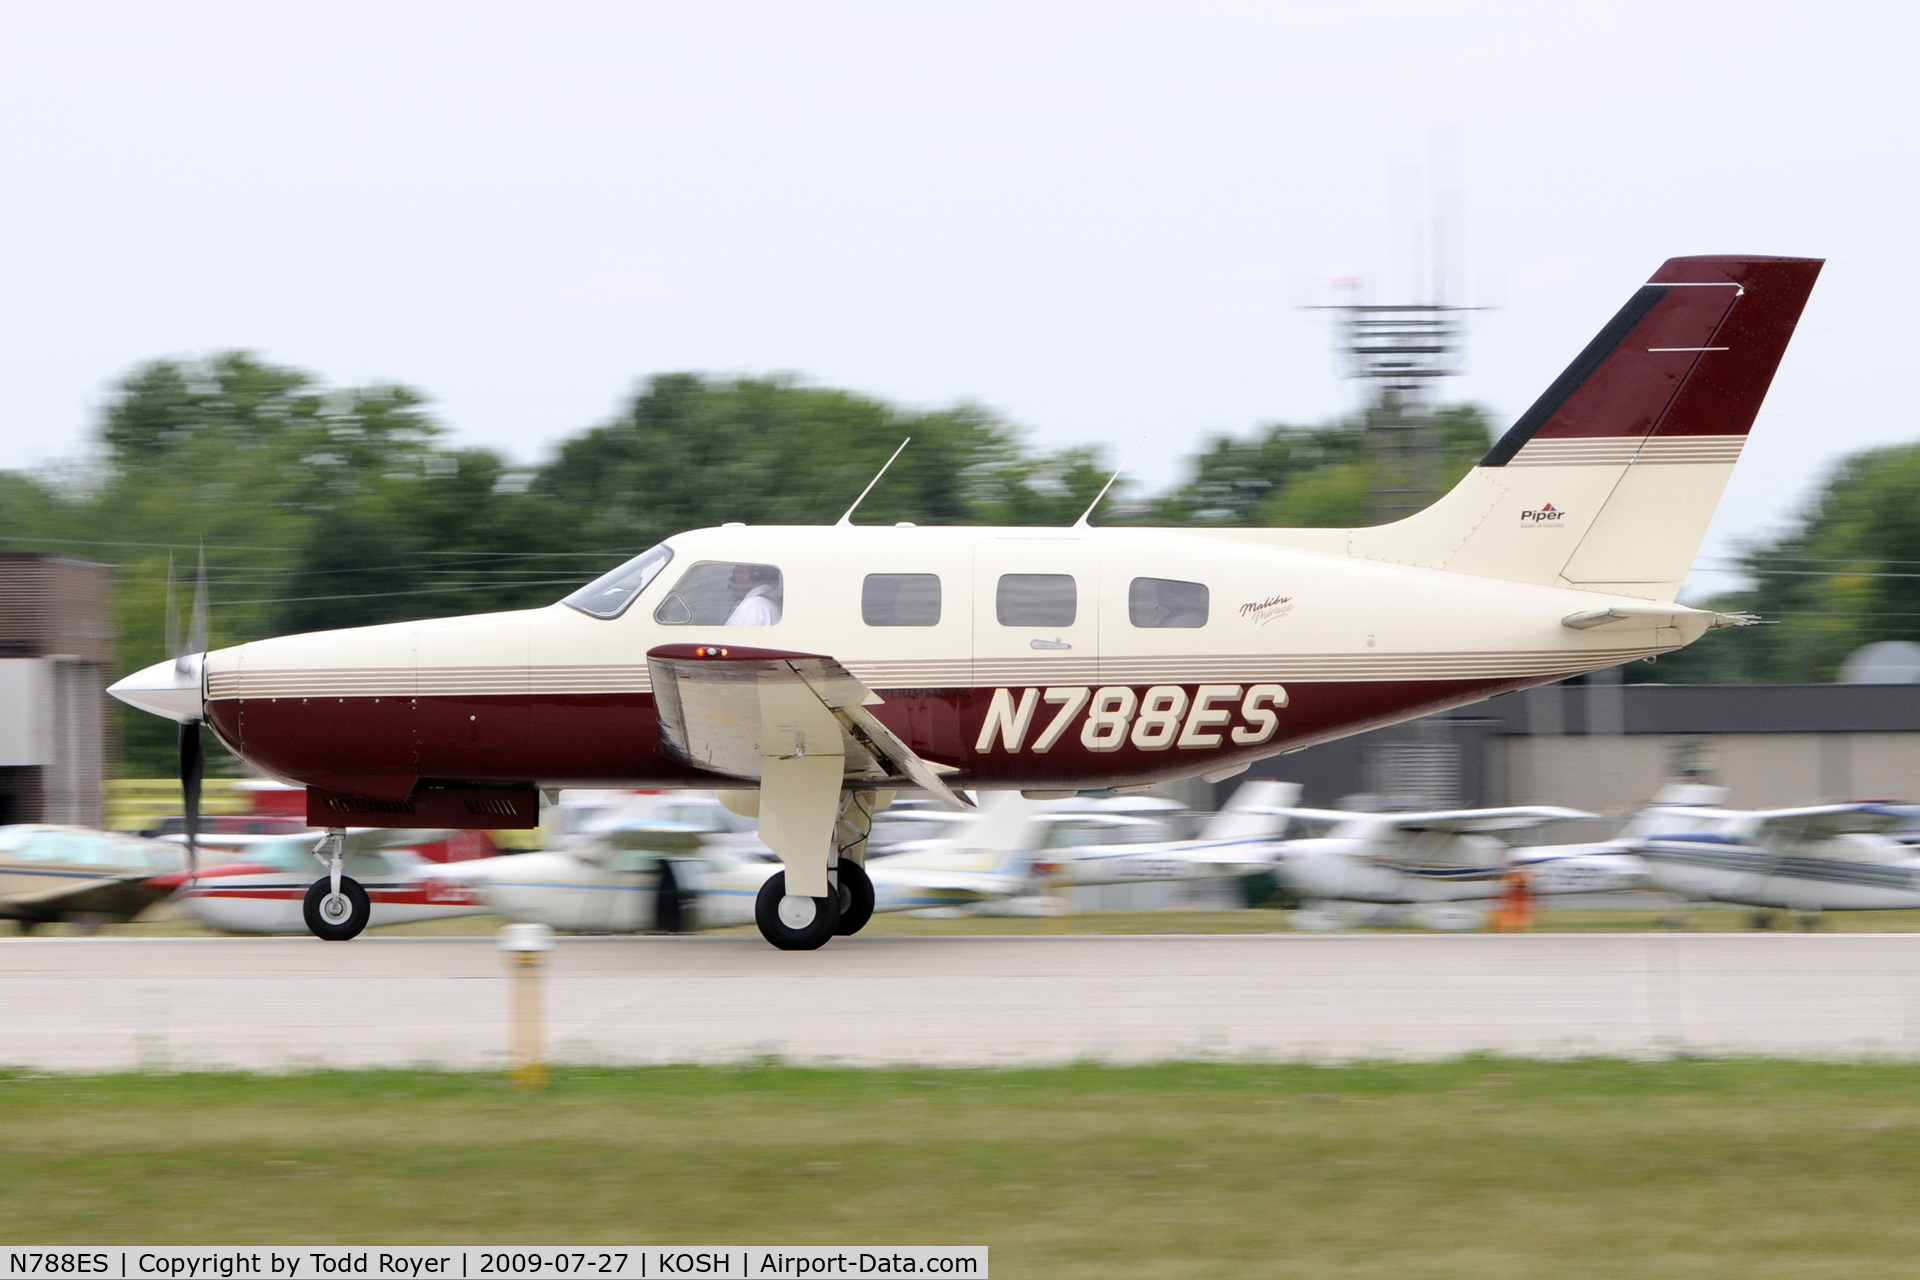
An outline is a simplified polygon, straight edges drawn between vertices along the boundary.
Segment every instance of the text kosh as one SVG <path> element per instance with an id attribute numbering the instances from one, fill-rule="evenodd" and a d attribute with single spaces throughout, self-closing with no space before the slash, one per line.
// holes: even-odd
<path id="1" fill-rule="evenodd" d="M 1213 749 L 1230 742 L 1236 746 L 1254 746 L 1272 739 L 1279 726 L 1278 709 L 1287 706 L 1287 692 L 1279 684 L 1201 684 L 1191 691 L 1179 685 L 1156 685 L 1139 694 L 1129 686 L 995 689 L 975 746 L 976 754 L 992 751 L 1046 753 L 1059 744 L 1077 723 L 1080 746 L 1095 752 L 1114 752 L 1129 743 L 1140 750 Z"/>

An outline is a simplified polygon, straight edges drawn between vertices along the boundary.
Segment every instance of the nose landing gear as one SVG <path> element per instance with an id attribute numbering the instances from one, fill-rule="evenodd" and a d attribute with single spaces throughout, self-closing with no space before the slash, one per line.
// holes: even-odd
<path id="1" fill-rule="evenodd" d="M 371 906 L 369 896 L 358 882 L 342 874 L 344 828 L 331 828 L 315 847 L 312 854 L 328 869 L 328 875 L 314 882 L 306 892 L 303 908 L 304 922 L 315 937 L 328 941 L 351 940 L 364 930 L 370 920 Z M 321 853 L 330 843 L 332 847 L 330 858 Z"/>

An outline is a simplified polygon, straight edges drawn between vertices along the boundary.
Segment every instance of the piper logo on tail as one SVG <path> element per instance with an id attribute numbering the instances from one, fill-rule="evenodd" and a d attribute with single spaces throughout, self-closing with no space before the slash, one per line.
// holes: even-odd
<path id="1" fill-rule="evenodd" d="M 1523 510 L 1520 514 L 1521 522 L 1526 523 L 1544 524 L 1561 520 L 1566 513 L 1549 502 L 1537 509 Z"/>

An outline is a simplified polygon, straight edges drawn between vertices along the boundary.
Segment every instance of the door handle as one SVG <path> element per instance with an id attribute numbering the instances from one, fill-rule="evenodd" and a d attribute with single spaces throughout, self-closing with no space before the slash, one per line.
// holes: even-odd
<path id="1" fill-rule="evenodd" d="M 1070 650 L 1072 644 L 1059 640 L 1033 639 L 1030 643 L 1030 647 L 1035 650 Z"/>

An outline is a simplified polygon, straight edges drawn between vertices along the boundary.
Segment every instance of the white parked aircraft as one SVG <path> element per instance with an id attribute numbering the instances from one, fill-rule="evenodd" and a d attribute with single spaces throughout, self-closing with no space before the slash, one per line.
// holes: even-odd
<path id="1" fill-rule="evenodd" d="M 1271 806 L 1296 794 L 1291 784 L 1252 782 L 1242 787 L 1229 807 L 1212 817 L 1198 839 L 1172 840 L 1153 803 L 1136 800 L 1036 802 L 1009 793 L 991 797 L 971 820 L 862 865 L 872 884 L 873 911 L 971 910 L 1036 892 L 1047 884 L 1101 885 L 1233 875 L 1266 868 L 1264 852 L 1284 822 Z M 582 824 L 589 831 L 568 848 L 482 860 L 442 869 L 441 874 L 475 888 L 502 916 L 572 930 L 616 932 L 689 930 L 750 923 L 758 890 L 780 867 L 771 856 L 716 840 L 705 826 L 631 817 Z"/>
<path id="2" fill-rule="evenodd" d="M 151 883 L 177 900 L 194 919 L 209 928 L 237 934 L 290 934 L 310 932 L 326 940 L 338 929 L 400 924 L 486 912 L 486 905 L 479 895 L 446 872 L 452 867 L 481 864 L 443 864 L 432 862 L 405 848 L 391 846 L 389 832 L 350 832 L 344 863 L 352 883 L 349 888 L 367 896 L 364 924 L 338 924 L 316 917 L 314 882 L 309 878 L 316 836 L 231 836 L 219 843 L 231 860 L 192 872 L 181 870 L 155 878 Z"/>
<path id="3" fill-rule="evenodd" d="M 1283 886 L 1310 906 L 1311 919 L 1332 924 L 1338 915 L 1314 909 L 1325 903 L 1367 903 L 1416 907 L 1416 917 L 1440 927 L 1458 927 L 1473 922 L 1473 913 L 1431 910 L 1439 904 L 1481 902 L 1498 897 L 1504 876 L 1515 867 L 1526 870 L 1533 893 L 1548 894 L 1618 891 L 1643 887 L 1644 868 L 1638 857 L 1613 843 L 1514 848 L 1495 836 L 1562 821 L 1593 818 L 1592 813 L 1554 806 L 1512 807 L 1418 813 L 1367 813 L 1336 810 L 1293 809 L 1286 812 L 1301 823 L 1324 827 L 1327 834 L 1284 841 L 1273 848 L 1273 865 Z"/>
<path id="4" fill-rule="evenodd" d="M 44 824 L 0 825 L 0 919 L 12 919 L 23 934 L 50 922 L 72 921 L 90 929 L 104 922 L 130 920 L 167 895 L 167 887 L 154 884 L 154 876 L 184 866 L 185 852 L 172 845 L 113 832 Z"/>
<path id="5" fill-rule="evenodd" d="M 1023 840 L 1043 869 L 1038 873 L 1055 885 L 1092 886 L 1229 877 L 1267 870 L 1300 790 L 1297 784 L 1257 780 L 1241 784 L 1228 804 L 1210 817 L 1192 840 L 1171 839 L 1163 826 L 1147 816 L 1126 813 L 1123 802 L 1067 802 L 1036 807 Z"/>
<path id="6" fill-rule="evenodd" d="M 280 637 L 204 653 L 204 576 L 190 639 L 176 656 L 115 684 L 116 697 L 181 723 L 181 762 L 190 815 L 197 811 L 201 722 L 264 774 L 306 787 L 314 826 L 525 827 L 537 821 L 537 787 L 730 787 L 784 867 L 761 887 L 755 921 L 769 942 L 786 949 L 816 948 L 870 908 L 857 866 L 873 813 L 893 790 L 915 787 L 960 809 L 960 788 L 1060 792 L 1230 776 L 1266 756 L 1674 649 L 1740 619 L 1674 602 L 1822 264 L 1813 259 L 1680 257 L 1663 264 L 1459 484 L 1425 511 L 1388 525 L 1360 529 L 1090 527 L 1085 515 L 1070 528 L 855 527 L 848 512 L 834 527 L 719 527 L 678 534 L 547 608 Z M 327 920 L 361 914 L 336 855 L 319 881 Z"/>
<path id="7" fill-rule="evenodd" d="M 1761 811 L 1725 810 L 1712 803 L 1656 804 L 1635 818 L 1634 846 L 1646 862 L 1650 883 L 1695 902 L 1712 901 L 1799 912 L 1811 917 L 1821 912 L 1920 907 L 1920 854 L 1888 833 L 1913 822 L 1920 810 L 1911 806 L 1874 801 Z M 1718 802 L 1725 792 L 1692 798 Z"/>
<path id="8" fill-rule="evenodd" d="M 773 855 L 718 838 L 708 826 L 630 816 L 594 824 L 566 848 L 487 859 L 445 869 L 444 874 L 477 891 L 494 910 L 509 918 L 568 930 L 598 932 L 686 931 L 752 923 L 759 890 L 781 867 Z M 1028 882 L 1030 856 L 1010 836 L 1025 824 L 1028 802 L 1008 795 L 945 836 L 920 842 L 911 850 L 847 866 L 848 889 L 855 877 L 871 877 L 867 896 L 875 912 L 965 906 L 1018 893 Z M 844 914 L 849 933 L 866 920 L 854 917 L 850 891 Z"/>

